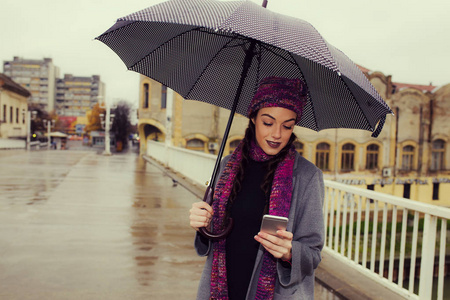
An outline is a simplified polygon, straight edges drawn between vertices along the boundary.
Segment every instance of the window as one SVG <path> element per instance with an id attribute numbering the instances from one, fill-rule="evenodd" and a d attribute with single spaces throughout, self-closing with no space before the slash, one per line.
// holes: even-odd
<path id="1" fill-rule="evenodd" d="M 202 151 L 202 153 L 205 149 L 204 148 L 204 142 L 202 140 L 194 138 L 188 141 L 187 142 L 186 148 L 192 150 L 198 151 Z"/>
<path id="2" fill-rule="evenodd" d="M 10 123 L 13 123 L 13 108 L 11 105 L 10 110 Z"/>
<path id="3" fill-rule="evenodd" d="M 303 143 L 296 141 L 293 143 L 295 147 L 295 149 L 301 156 L 303 156 L 303 150 L 304 146 Z"/>
<path id="4" fill-rule="evenodd" d="M 25 124 L 26 116 L 26 112 L 24 108 L 22 111 L 22 123 Z"/>
<path id="5" fill-rule="evenodd" d="M 163 85 L 162 84 L 161 93 L 161 109 L 165 109 L 167 105 L 167 87 Z"/>
<path id="6" fill-rule="evenodd" d="M 6 124 L 7 120 L 7 106 L 5 105 L 3 105 L 3 122 L 5 122 Z"/>
<path id="7" fill-rule="evenodd" d="M 327 143 L 319 143 L 316 147 L 316 166 L 322 170 L 329 170 L 329 163 L 330 149 L 330 145 Z"/>
<path id="8" fill-rule="evenodd" d="M 414 147 L 410 145 L 403 147 L 402 158 L 402 170 L 408 171 L 413 169 L 414 153 Z"/>
<path id="9" fill-rule="evenodd" d="M 355 147 L 353 144 L 347 143 L 342 146 L 341 166 L 341 170 L 345 171 L 349 171 L 354 169 L 354 163 Z"/>
<path id="10" fill-rule="evenodd" d="M 410 198 L 410 196 L 411 184 L 404 184 L 403 198 L 411 199 Z"/>
<path id="11" fill-rule="evenodd" d="M 232 154 L 237 147 L 241 141 L 242 140 L 235 140 L 231 142 L 230 143 L 229 153 Z"/>
<path id="12" fill-rule="evenodd" d="M 149 84 L 144 84 L 144 101 L 143 108 L 148 108 L 149 106 Z"/>
<path id="13" fill-rule="evenodd" d="M 366 169 L 369 170 L 373 170 L 378 168 L 378 160 L 379 150 L 379 146 L 375 144 L 371 144 L 367 146 L 366 151 Z"/>
<path id="14" fill-rule="evenodd" d="M 433 183 L 433 191 L 432 200 L 439 200 L 439 183 Z"/>
<path id="15" fill-rule="evenodd" d="M 19 108 L 16 108 L 16 122 L 18 125 L 19 121 Z"/>
<path id="16" fill-rule="evenodd" d="M 441 139 L 440 139 L 433 141 L 432 146 L 431 160 L 431 164 L 430 169 L 434 171 L 444 170 L 444 161 L 445 145 L 445 141 Z"/>

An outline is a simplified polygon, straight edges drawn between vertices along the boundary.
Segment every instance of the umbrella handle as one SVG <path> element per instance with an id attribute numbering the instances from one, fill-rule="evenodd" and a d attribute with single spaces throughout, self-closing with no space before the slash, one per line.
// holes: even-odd
<path id="1" fill-rule="evenodd" d="M 230 217 L 228 225 L 223 232 L 216 234 L 214 234 L 204 227 L 199 228 L 199 231 L 204 237 L 214 241 L 220 240 L 226 238 L 229 234 L 230 233 L 233 226 L 233 219 L 231 218 Z M 204 196 L 203 201 L 210 205 L 212 204 L 213 197 L 213 191 L 211 187 L 212 186 L 208 186 L 205 192 Z"/>

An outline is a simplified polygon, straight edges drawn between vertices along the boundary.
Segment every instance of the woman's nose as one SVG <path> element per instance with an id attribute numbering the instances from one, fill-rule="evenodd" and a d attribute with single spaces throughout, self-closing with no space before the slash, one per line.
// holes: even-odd
<path id="1" fill-rule="evenodd" d="M 272 135 L 272 137 L 277 139 L 281 138 L 281 126 L 273 126 Z"/>

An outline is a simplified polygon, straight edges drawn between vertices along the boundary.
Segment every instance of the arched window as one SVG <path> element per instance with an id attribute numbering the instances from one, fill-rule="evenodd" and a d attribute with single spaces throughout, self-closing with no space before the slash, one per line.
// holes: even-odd
<path id="1" fill-rule="evenodd" d="M 294 141 L 295 150 L 302 156 L 303 156 L 304 144 L 298 141 Z"/>
<path id="2" fill-rule="evenodd" d="M 342 146 L 341 165 L 341 170 L 346 171 L 354 170 L 354 161 L 355 151 L 355 147 L 353 144 L 347 143 Z"/>
<path id="3" fill-rule="evenodd" d="M 414 155 L 415 148 L 413 146 L 409 145 L 408 146 L 404 146 L 402 150 L 402 170 L 408 171 L 413 169 Z"/>
<path id="4" fill-rule="evenodd" d="M 434 171 L 444 170 L 444 163 L 445 145 L 445 141 L 441 139 L 438 139 L 434 141 L 433 140 L 432 147 L 431 164 L 430 169 Z"/>
<path id="5" fill-rule="evenodd" d="M 316 166 L 322 170 L 329 170 L 329 165 L 330 149 L 330 145 L 327 143 L 319 143 L 316 147 Z"/>
<path id="6" fill-rule="evenodd" d="M 371 144 L 367 146 L 366 151 L 366 169 L 369 170 L 373 170 L 378 168 L 378 162 L 379 150 L 379 146 L 375 144 Z"/>
<path id="7" fill-rule="evenodd" d="M 237 147 L 241 141 L 240 139 L 236 140 L 235 140 L 231 142 L 230 141 L 229 154 L 230 154 L 234 153 L 233 152 Z"/>
<path id="8" fill-rule="evenodd" d="M 188 140 L 186 146 L 186 148 L 191 150 L 200 151 L 204 152 L 204 146 L 205 146 L 203 141 L 199 139 L 195 138 L 194 139 Z"/>
<path id="9" fill-rule="evenodd" d="M 145 83 L 147 84 L 144 84 L 144 99 L 143 108 L 148 108 L 149 106 L 149 84 Z"/>

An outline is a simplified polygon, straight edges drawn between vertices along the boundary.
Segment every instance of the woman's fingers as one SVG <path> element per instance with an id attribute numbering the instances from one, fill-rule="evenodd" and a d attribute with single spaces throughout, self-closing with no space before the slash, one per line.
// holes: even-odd
<path id="1" fill-rule="evenodd" d="M 196 230 L 201 227 L 208 227 L 212 218 L 213 211 L 210 205 L 202 201 L 203 202 L 197 202 L 192 204 L 192 206 L 190 210 L 190 217 L 189 215 L 190 222 L 190 226 L 194 228 Z"/>
<path id="2" fill-rule="evenodd" d="M 277 232 L 277 236 L 272 235 L 264 232 L 259 232 L 257 236 L 255 236 L 255 240 L 261 243 L 266 250 L 271 253 L 274 257 L 283 259 L 284 260 L 290 260 L 291 258 L 292 240 L 293 236 L 290 232 L 279 230 Z"/>

